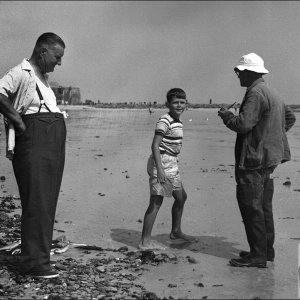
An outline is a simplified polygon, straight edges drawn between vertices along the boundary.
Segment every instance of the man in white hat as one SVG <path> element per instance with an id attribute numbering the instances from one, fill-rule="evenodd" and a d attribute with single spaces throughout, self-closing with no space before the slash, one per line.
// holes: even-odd
<path id="1" fill-rule="evenodd" d="M 272 201 L 274 189 L 274 183 L 270 176 L 278 164 L 291 160 L 290 150 L 286 133 L 294 124 L 296 120 L 294 113 L 288 108 L 277 94 L 267 86 L 262 76 L 270 72 L 264 66 L 264 60 L 253 52 L 242 57 L 234 69 L 240 81 L 240 85 L 247 88 L 237 116 L 223 107 L 217 112 L 227 127 L 237 133 L 235 148 L 235 177 L 237 185 L 236 194 L 247 237 L 250 250 L 240 252 L 240 258 L 230 259 L 230 265 L 237 267 L 267 267 L 267 261 L 274 261 L 275 256 L 274 245 L 274 236 L 275 238 L 272 205 Z"/>

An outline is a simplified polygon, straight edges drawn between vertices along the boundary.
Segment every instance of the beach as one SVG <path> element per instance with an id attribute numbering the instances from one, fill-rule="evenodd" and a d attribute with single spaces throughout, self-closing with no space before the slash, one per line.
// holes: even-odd
<path id="1" fill-rule="evenodd" d="M 299 202 L 300 180 L 299 176 L 300 144 L 299 122 L 287 133 L 292 155 L 292 160 L 279 166 L 273 174 L 275 185 L 273 204 L 275 228 L 275 262 L 268 262 L 267 269 L 249 268 L 235 268 L 228 265 L 229 258 L 237 257 L 240 250 L 249 250 L 242 221 L 235 196 L 234 163 L 234 153 L 235 133 L 226 128 L 217 114 L 217 109 L 191 109 L 183 113 L 184 134 L 183 145 L 179 159 L 180 172 L 188 197 L 182 217 L 182 229 L 184 233 L 198 237 L 199 242 L 195 243 L 186 243 L 174 242 L 169 239 L 171 224 L 171 210 L 173 199 L 165 198 L 154 225 L 152 234 L 153 238 L 166 246 L 165 254 L 194 259 L 148 266 L 148 270 L 139 275 L 136 281 L 160 298 L 187 299 L 240 299 L 294 299 L 298 297 L 298 246 L 300 239 L 300 215 Z M 61 108 L 68 111 L 69 117 L 66 121 L 67 131 L 66 158 L 65 169 L 57 208 L 54 238 L 64 234 L 69 241 L 106 248 L 117 249 L 124 246 L 133 251 L 137 250 L 142 228 L 142 222 L 149 200 L 148 176 L 146 170 L 147 160 L 151 152 L 151 146 L 156 120 L 168 110 L 154 109 L 152 115 L 145 109 L 100 109 L 82 106 L 66 106 Z M 18 191 L 10 162 L 5 156 L 5 135 L 1 118 L 0 153 L 0 176 L 5 176 L 5 181 L 1 182 L 0 196 L 13 195 L 18 198 Z M 71 250 L 57 257 L 80 257 L 81 254 Z M 295 117 L 300 118 L 298 111 Z"/>

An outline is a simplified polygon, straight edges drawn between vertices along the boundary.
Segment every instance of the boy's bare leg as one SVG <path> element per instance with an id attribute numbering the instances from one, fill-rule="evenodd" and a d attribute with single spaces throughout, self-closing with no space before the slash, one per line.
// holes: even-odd
<path id="1" fill-rule="evenodd" d="M 147 210 L 146 211 L 144 218 L 142 234 L 141 240 L 139 246 L 140 249 L 159 249 L 163 250 L 163 247 L 151 240 L 151 234 L 154 223 L 158 212 L 160 208 L 163 201 L 163 196 L 154 195 L 150 195 L 150 202 Z"/>
<path id="2" fill-rule="evenodd" d="M 173 192 L 173 196 L 175 200 L 172 209 L 172 229 L 170 235 L 170 239 L 172 240 L 176 240 L 178 239 L 183 240 L 189 242 L 193 242 L 198 240 L 195 237 L 184 234 L 181 230 L 181 222 L 184 205 L 187 198 L 187 195 L 184 189 L 180 190 L 177 190 Z"/>

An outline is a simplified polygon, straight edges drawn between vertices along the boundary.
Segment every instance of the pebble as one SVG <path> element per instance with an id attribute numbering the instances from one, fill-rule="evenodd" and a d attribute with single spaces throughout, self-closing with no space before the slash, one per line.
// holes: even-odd
<path id="1" fill-rule="evenodd" d="M 168 254 L 169 259 L 172 260 L 177 260 L 177 259 L 176 255 L 172 254 Z"/>
<path id="2" fill-rule="evenodd" d="M 215 287 L 224 286 L 222 285 L 224 284 L 215 284 L 211 286 Z"/>
<path id="3" fill-rule="evenodd" d="M 203 283 L 199 282 L 201 283 L 194 283 L 195 286 L 200 287 L 204 287 Z"/>
<path id="4" fill-rule="evenodd" d="M 109 287 L 105 289 L 107 290 L 105 291 L 110 292 L 114 292 L 114 293 L 118 291 L 118 289 L 114 287 Z"/>
<path id="5" fill-rule="evenodd" d="M 67 266 L 64 265 L 59 263 L 56 263 L 55 266 L 56 269 L 61 270 L 67 270 Z"/>
<path id="6" fill-rule="evenodd" d="M 126 246 L 122 246 L 124 247 L 121 247 L 117 250 L 120 252 L 128 252 L 128 247 Z"/>
<path id="7" fill-rule="evenodd" d="M 188 262 L 195 264 L 197 263 L 197 260 L 195 258 L 188 256 L 187 255 Z"/>
<path id="8" fill-rule="evenodd" d="M 98 267 L 95 269 L 101 273 L 105 273 L 105 268 L 103 267 Z"/>

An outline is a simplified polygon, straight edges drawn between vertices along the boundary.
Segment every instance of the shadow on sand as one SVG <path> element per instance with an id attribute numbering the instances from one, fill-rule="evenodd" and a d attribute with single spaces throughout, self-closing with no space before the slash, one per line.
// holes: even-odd
<path id="1" fill-rule="evenodd" d="M 238 253 L 240 250 L 234 247 L 238 243 L 233 243 L 226 241 L 226 237 L 210 236 L 196 236 L 198 242 L 193 243 L 178 241 L 173 241 L 169 239 L 169 234 L 160 234 L 151 237 L 155 240 L 171 249 L 182 249 L 191 251 L 197 253 L 201 253 L 227 259 L 238 257 Z M 118 228 L 113 228 L 115 229 L 111 229 L 111 238 L 115 241 L 125 244 L 128 246 L 135 247 L 137 248 L 140 241 L 141 232 L 134 230 Z"/>

